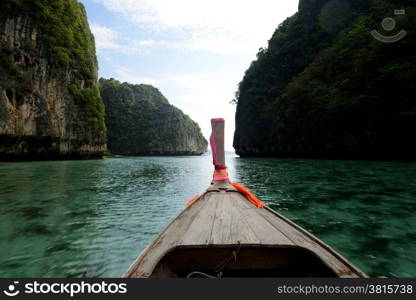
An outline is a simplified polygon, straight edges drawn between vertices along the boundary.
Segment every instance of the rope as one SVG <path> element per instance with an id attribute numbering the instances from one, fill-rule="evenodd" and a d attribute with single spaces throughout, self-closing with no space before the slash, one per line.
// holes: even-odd
<path id="1" fill-rule="evenodd" d="M 203 276 L 207 278 L 217 278 L 217 277 L 209 275 L 205 273 L 197 271 L 193 271 L 195 272 L 191 272 L 186 278 L 190 278 L 194 275 L 199 275 Z"/>
<path id="2" fill-rule="evenodd" d="M 263 208 L 264 206 L 263 202 L 256 197 L 249 189 L 242 185 L 237 183 L 231 183 L 231 185 L 244 195 L 248 200 L 259 208 Z"/>
<path id="3" fill-rule="evenodd" d="M 238 240 L 238 245 L 237 249 L 232 251 L 231 255 L 227 257 L 216 266 L 214 270 L 215 272 L 220 273 L 229 263 L 238 261 L 237 260 L 237 255 L 239 252 L 241 248 L 241 244 Z"/>
<path id="4" fill-rule="evenodd" d="M 218 274 L 216 276 L 210 275 L 206 273 L 198 271 L 190 272 L 192 273 L 188 274 L 186 278 L 190 278 L 195 275 L 199 275 L 203 276 L 207 278 L 222 278 L 222 271 L 226 266 L 232 262 L 236 262 L 237 260 L 237 256 L 240 250 L 242 245 L 241 245 L 240 241 L 237 241 L 238 245 L 237 249 L 233 250 L 229 256 L 225 258 L 215 267 L 214 272 Z"/>
<path id="5" fill-rule="evenodd" d="M 200 195 L 198 194 L 196 195 L 186 203 L 186 206 L 189 206 L 193 203 L 200 198 Z"/>

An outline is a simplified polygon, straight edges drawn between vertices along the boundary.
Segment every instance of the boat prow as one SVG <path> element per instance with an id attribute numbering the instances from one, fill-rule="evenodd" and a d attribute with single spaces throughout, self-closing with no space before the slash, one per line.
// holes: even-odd
<path id="1" fill-rule="evenodd" d="M 212 185 L 200 197 L 192 199 L 184 210 L 178 214 L 141 254 L 130 267 L 125 277 L 154 278 L 181 277 L 251 277 L 366 277 L 366 275 L 323 242 L 286 218 L 267 207 L 246 188 L 229 182 L 225 164 L 224 149 L 224 119 L 212 119 L 213 134 L 210 141 L 213 153 L 213 163 L 215 167 Z"/>
<path id="2" fill-rule="evenodd" d="M 245 196 L 229 184 L 217 184 L 212 186 L 197 200 L 183 210 L 156 238 L 142 253 L 129 269 L 124 277 L 155 278 L 178 277 L 337 277 L 365 277 L 367 276 L 323 242 L 286 218 L 267 207 L 259 208 L 249 202 Z"/>

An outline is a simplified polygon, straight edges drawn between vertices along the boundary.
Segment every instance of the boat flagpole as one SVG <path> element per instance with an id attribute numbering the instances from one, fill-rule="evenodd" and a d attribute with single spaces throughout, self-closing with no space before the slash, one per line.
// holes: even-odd
<path id="1" fill-rule="evenodd" d="M 215 118 L 211 120 L 212 133 L 210 139 L 210 143 L 212 151 L 213 159 L 214 171 L 212 183 L 229 182 L 226 163 L 225 162 L 224 137 L 224 133 L 225 123 L 224 119 L 220 118 Z"/>

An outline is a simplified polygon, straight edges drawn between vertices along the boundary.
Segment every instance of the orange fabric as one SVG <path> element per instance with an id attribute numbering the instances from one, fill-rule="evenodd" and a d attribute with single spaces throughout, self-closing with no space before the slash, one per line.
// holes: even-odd
<path id="1" fill-rule="evenodd" d="M 213 181 L 218 181 L 229 180 L 228 175 L 228 173 L 226 169 L 224 169 L 216 170 L 218 169 L 214 170 L 213 179 Z"/>
<path id="2" fill-rule="evenodd" d="M 196 195 L 186 203 L 186 206 L 189 206 L 197 200 L 200 196 L 201 195 L 196 194 L 198 195 Z"/>
<path id="3" fill-rule="evenodd" d="M 263 202 L 257 198 L 254 194 L 252 194 L 250 190 L 244 186 L 240 184 L 236 183 L 231 183 L 232 186 L 245 195 L 247 199 L 259 208 L 263 208 L 264 206 Z"/>

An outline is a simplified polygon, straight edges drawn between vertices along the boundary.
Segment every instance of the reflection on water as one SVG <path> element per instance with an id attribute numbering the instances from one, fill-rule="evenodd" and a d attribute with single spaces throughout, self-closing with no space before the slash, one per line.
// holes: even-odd
<path id="1" fill-rule="evenodd" d="M 185 202 L 208 187 L 212 170 L 210 156 L 197 157 L 155 157 L 119 158 L 91 161 L 11 163 L 0 164 L 0 277 L 40 276 L 49 277 L 81 277 L 120 276 L 163 226 L 180 211 Z M 416 276 L 416 163 L 338 161 L 283 159 L 243 159 L 228 155 L 231 178 L 248 186 L 269 206 L 288 217 L 315 234 L 356 264 L 371 276 L 396 276 L 403 277 Z"/>

